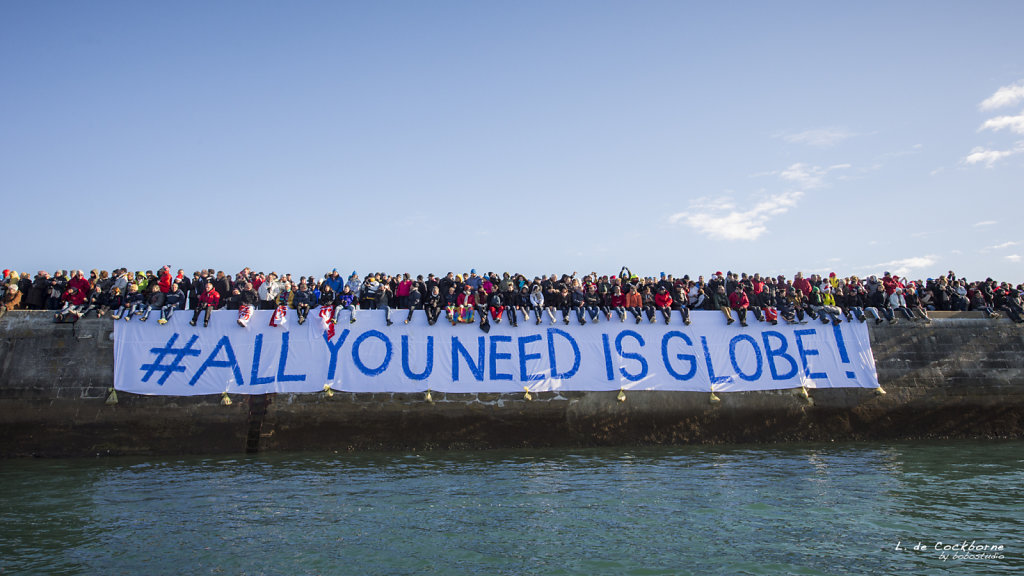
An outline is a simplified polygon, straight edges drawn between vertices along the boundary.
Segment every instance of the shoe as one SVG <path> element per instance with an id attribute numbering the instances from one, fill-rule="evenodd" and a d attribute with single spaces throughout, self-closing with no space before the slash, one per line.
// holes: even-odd
<path id="1" fill-rule="evenodd" d="M 833 325 L 838 325 L 840 324 L 840 320 L 837 318 L 835 319 L 833 319 L 832 322 Z"/>
<path id="2" fill-rule="evenodd" d="M 204 321 L 204 327 L 208 327 L 209 324 L 208 321 Z"/>
<path id="3" fill-rule="evenodd" d="M 305 319 L 303 318 L 299 318 L 298 320 L 298 324 L 301 325 L 304 323 Z"/>
<path id="4" fill-rule="evenodd" d="M 889 320 L 889 324 L 892 325 L 894 325 L 898 323 L 898 320 L 895 318 L 893 318 Z"/>
<path id="5" fill-rule="evenodd" d="M 500 324 L 502 320 L 501 318 L 498 318 L 494 320 L 496 324 Z"/>
<path id="6" fill-rule="evenodd" d="M 731 318 L 730 317 L 727 321 L 727 325 L 730 325 L 735 322 L 735 319 Z"/>
<path id="7" fill-rule="evenodd" d="M 586 324 L 587 323 L 585 319 L 580 319 L 579 321 L 581 326 Z"/>
<path id="8" fill-rule="evenodd" d="M 564 318 L 564 323 L 565 325 L 569 325 L 570 322 L 568 318 Z"/>
<path id="9" fill-rule="evenodd" d="M 691 321 L 690 319 L 686 319 L 684 322 L 684 324 L 688 326 L 691 325 Z"/>
<path id="10" fill-rule="evenodd" d="M 513 327 L 517 328 L 518 326 L 519 325 L 515 322 L 514 322 L 510 325 Z"/>
<path id="11" fill-rule="evenodd" d="M 640 324 L 641 320 L 642 319 L 638 316 L 636 317 L 635 318 L 636 324 Z"/>
<path id="12" fill-rule="evenodd" d="M 741 326 L 743 327 L 747 327 L 748 326 L 747 322 L 741 322 Z"/>
<path id="13" fill-rule="evenodd" d="M 822 322 L 820 323 L 827 325 L 829 322 L 828 318 L 823 315 L 818 319 Z"/>
<path id="14" fill-rule="evenodd" d="M 126 322 L 130 321 L 131 317 L 131 315 L 126 315 L 123 317 Z"/>
<path id="15" fill-rule="evenodd" d="M 387 326 L 392 326 L 393 324 L 393 322 L 391 320 L 387 320 L 386 322 Z"/>
<path id="16" fill-rule="evenodd" d="M 774 327 L 774 325 L 778 325 L 778 321 L 777 320 L 773 320 L 772 322 L 771 320 L 771 323 Z"/>
<path id="17" fill-rule="evenodd" d="M 670 320 L 666 318 L 665 320 L 665 324 L 668 325 L 670 324 Z"/>
<path id="18" fill-rule="evenodd" d="M 351 317 L 350 320 L 350 324 L 356 322 L 356 318 L 355 317 Z M 452 324 L 454 325 L 455 323 L 453 320 Z"/>
<path id="19" fill-rule="evenodd" d="M 875 321 L 875 325 L 878 325 L 882 323 L 884 321 L 880 318 L 876 318 Z"/>
<path id="20" fill-rule="evenodd" d="M 409 320 L 407 318 L 404 322 L 404 324 L 407 324 L 405 325 L 409 324 Z"/>
<path id="21" fill-rule="evenodd" d="M 196 322 L 195 320 L 191 320 L 189 323 L 190 325 L 194 327 L 196 326 Z"/>
<path id="22" fill-rule="evenodd" d="M 540 325 L 541 323 L 541 319 L 539 316 L 536 321 L 536 325 Z"/>
<path id="23" fill-rule="evenodd" d="M 120 320 L 121 318 L 121 316 L 117 315 L 112 315 L 111 318 L 115 320 Z"/>
<path id="24" fill-rule="evenodd" d="M 140 318 L 141 323 L 142 322 L 146 322 L 148 318 L 144 316 Z"/>
<path id="25" fill-rule="evenodd" d="M 245 326 L 245 324 L 240 319 L 236 321 L 239 326 L 244 328 Z"/>
<path id="26" fill-rule="evenodd" d="M 1001 314 L 997 313 L 998 312 L 994 312 L 988 317 L 991 319 L 996 319 L 1001 318 Z"/>
<path id="27" fill-rule="evenodd" d="M 158 320 L 158 323 L 161 325 L 167 324 L 167 320 L 162 318 Z"/>
<path id="28" fill-rule="evenodd" d="M 864 323 L 866 321 L 866 317 L 862 316 L 858 318 L 861 323 Z"/>
<path id="29" fill-rule="evenodd" d="M 592 322 L 596 324 L 597 323 L 599 322 L 599 316 L 595 316 L 593 317 L 592 318 Z"/>

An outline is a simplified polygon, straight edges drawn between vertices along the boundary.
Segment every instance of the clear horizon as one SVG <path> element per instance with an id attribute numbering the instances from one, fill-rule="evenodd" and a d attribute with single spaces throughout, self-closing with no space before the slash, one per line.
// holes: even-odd
<path id="1" fill-rule="evenodd" d="M 220 269 L 233 274 L 244 267 L 302 275 L 338 271 L 434 272 L 613 273 L 625 264 L 638 274 L 712 275 L 717 270 L 769 274 L 880 274 L 886 270 L 919 279 L 954 271 L 962 277 L 1024 282 L 1019 219 L 1024 168 L 1024 4 L 1010 1 L 971 4 L 920 2 L 838 5 L 803 2 L 702 5 L 674 2 L 435 3 L 249 2 L 151 4 L 102 2 L 8 3 L 0 11 L 0 70 L 6 86 L 0 94 L 0 166 L 6 247 L 0 267 L 33 273 L 40 269 Z"/>

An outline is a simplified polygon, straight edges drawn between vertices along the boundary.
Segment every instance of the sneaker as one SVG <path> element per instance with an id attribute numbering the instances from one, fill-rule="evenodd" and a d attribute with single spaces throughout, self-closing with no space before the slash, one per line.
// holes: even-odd
<path id="1" fill-rule="evenodd" d="M 500 324 L 502 320 L 501 318 L 496 318 L 495 321 L 496 324 Z"/>
<path id="2" fill-rule="evenodd" d="M 875 325 L 878 325 L 882 323 L 884 321 L 880 318 L 876 318 L 875 321 Z"/>
<path id="3" fill-rule="evenodd" d="M 351 317 L 350 320 L 350 324 L 356 322 L 356 318 L 355 317 Z M 455 323 L 454 319 L 452 322 L 453 326 Z"/>
<path id="4" fill-rule="evenodd" d="M 991 319 L 996 319 L 1001 318 L 1001 314 L 997 313 L 999 312 L 994 312 L 988 317 Z"/>
<path id="5" fill-rule="evenodd" d="M 204 321 L 204 327 L 208 327 L 209 324 L 208 321 Z"/>
<path id="6" fill-rule="evenodd" d="M 196 322 L 195 320 L 191 320 L 189 323 L 190 325 L 194 327 L 196 326 Z"/>
<path id="7" fill-rule="evenodd" d="M 640 324 L 641 320 L 642 319 L 638 316 L 636 317 L 635 318 L 636 324 Z"/>
<path id="8" fill-rule="evenodd" d="M 518 324 L 515 322 L 514 322 L 510 325 L 513 327 L 518 327 Z"/>
<path id="9" fill-rule="evenodd" d="M 625 318 L 624 314 L 623 316 L 620 316 L 620 322 L 624 323 L 625 319 Z"/>
<path id="10" fill-rule="evenodd" d="M 141 323 L 142 322 L 146 322 L 148 318 L 144 316 L 140 318 Z"/>
<path id="11" fill-rule="evenodd" d="M 167 320 L 163 318 L 162 318 L 158 320 L 158 323 L 162 325 L 167 324 Z"/>
<path id="12" fill-rule="evenodd" d="M 386 321 L 388 327 L 393 325 L 393 321 L 389 320 Z"/>
<path id="13" fill-rule="evenodd" d="M 778 321 L 777 320 L 773 320 L 772 322 L 771 320 L 771 323 L 774 327 L 774 325 L 778 325 Z"/>
<path id="14" fill-rule="evenodd" d="M 566 317 L 567 318 L 563 318 L 564 322 L 565 325 L 569 325 L 570 322 L 568 318 Z"/>
<path id="15" fill-rule="evenodd" d="M 742 327 L 746 327 L 748 326 L 747 322 L 742 322 L 741 320 L 741 325 Z"/>
<path id="16" fill-rule="evenodd" d="M 727 323 L 727 325 L 730 325 L 735 322 L 735 319 L 731 318 L 728 318 Z"/>
<path id="17" fill-rule="evenodd" d="M 538 316 L 536 320 L 536 325 L 540 325 L 541 323 L 541 318 Z"/>
<path id="18" fill-rule="evenodd" d="M 829 319 L 824 315 L 823 315 L 818 319 L 822 322 L 821 323 L 826 325 L 829 323 Z"/>
<path id="19" fill-rule="evenodd" d="M 684 319 L 684 324 L 688 326 L 691 325 L 691 321 L 690 319 L 686 319 L 685 321 Z M 777 323 L 776 321 L 775 323 Z"/>
<path id="20" fill-rule="evenodd" d="M 585 319 L 580 319 L 579 321 L 580 325 L 585 325 L 587 323 Z"/>
<path id="21" fill-rule="evenodd" d="M 239 326 L 244 328 L 245 326 L 245 325 L 241 319 L 237 320 L 237 322 Z"/>
<path id="22" fill-rule="evenodd" d="M 112 315 L 111 318 L 115 320 L 120 320 L 121 318 L 121 316 L 119 315 Z"/>
<path id="23" fill-rule="evenodd" d="M 898 320 L 895 318 L 893 318 L 889 320 L 889 324 L 892 325 L 894 325 L 898 323 Z"/>
<path id="24" fill-rule="evenodd" d="M 407 324 L 405 325 L 409 324 L 409 320 L 407 318 L 404 322 L 404 324 Z"/>

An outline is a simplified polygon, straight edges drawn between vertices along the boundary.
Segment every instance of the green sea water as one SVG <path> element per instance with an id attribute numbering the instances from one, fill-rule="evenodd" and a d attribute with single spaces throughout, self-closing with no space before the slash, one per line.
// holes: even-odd
<path id="1" fill-rule="evenodd" d="M 737 575 L 814 574 L 1019 574 L 1024 572 L 1024 442 L 953 442 L 705 447 L 611 448 L 575 450 L 333 454 L 316 453 L 196 458 L 123 458 L 0 461 L 0 574 L 720 574 Z"/>

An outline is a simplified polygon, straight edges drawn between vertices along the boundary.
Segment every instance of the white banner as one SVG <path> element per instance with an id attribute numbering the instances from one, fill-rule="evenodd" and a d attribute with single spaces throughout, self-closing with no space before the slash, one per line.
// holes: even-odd
<path id="1" fill-rule="evenodd" d="M 690 327 L 682 324 L 677 313 L 666 326 L 659 313 L 656 323 L 634 324 L 631 314 L 623 324 L 614 314 L 611 321 L 578 325 L 573 314 L 571 324 L 524 321 L 515 329 L 505 321 L 485 333 L 475 324 L 449 325 L 443 315 L 435 326 L 428 326 L 423 311 L 416 311 L 409 325 L 403 323 L 407 311 L 393 310 L 394 326 L 386 326 L 383 311 L 358 311 L 358 322 L 349 324 L 347 311 L 335 327 L 325 326 L 314 309 L 301 327 L 291 309 L 284 326 L 270 327 L 271 311 L 257 311 L 246 328 L 237 325 L 237 311 L 214 311 L 209 327 L 189 326 L 190 311 L 178 311 L 167 325 L 158 325 L 155 311 L 147 323 L 117 321 L 114 333 L 115 389 L 141 394 L 188 395 L 230 393 L 253 394 L 292 392 L 321 392 L 327 383 L 336 391 L 369 392 L 508 392 L 561 390 L 576 391 L 626 390 L 743 391 L 795 388 L 879 387 L 866 326 L 860 323 L 785 325 L 774 326 L 751 319 L 750 327 L 727 326 L 721 312 L 694 311 Z"/>

